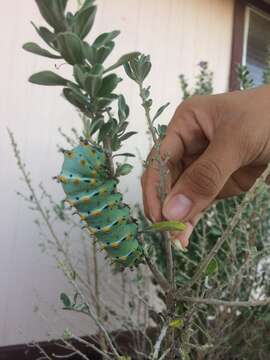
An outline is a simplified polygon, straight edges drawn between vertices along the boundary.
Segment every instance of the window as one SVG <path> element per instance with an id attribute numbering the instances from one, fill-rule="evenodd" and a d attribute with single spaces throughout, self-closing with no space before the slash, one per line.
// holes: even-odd
<path id="1" fill-rule="evenodd" d="M 235 0 L 234 28 L 233 33 L 232 54 L 230 80 L 230 90 L 234 90 L 239 88 L 239 84 L 236 72 L 236 66 L 239 64 L 243 64 L 247 66 L 255 85 L 259 85 L 263 83 L 263 78 L 264 72 L 270 59 L 270 0 Z"/>
<path id="2" fill-rule="evenodd" d="M 248 6 L 246 10 L 245 23 L 244 46 L 242 63 L 247 66 L 255 85 L 259 85 L 263 83 L 263 74 L 267 66 L 270 54 L 270 16 L 267 15 L 261 12 L 249 7 Z"/>

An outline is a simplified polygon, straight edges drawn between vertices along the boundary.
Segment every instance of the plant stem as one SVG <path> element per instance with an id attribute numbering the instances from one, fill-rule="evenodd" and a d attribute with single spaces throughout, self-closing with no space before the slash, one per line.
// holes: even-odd
<path id="1" fill-rule="evenodd" d="M 211 305 L 218 306 L 240 307 L 253 307 L 269 305 L 270 303 L 270 299 L 269 297 L 265 299 L 261 300 L 241 301 L 229 301 L 216 299 L 206 298 L 192 297 L 184 296 L 180 296 L 177 301 L 182 301 L 194 303 Z"/>
<path id="2" fill-rule="evenodd" d="M 150 107 L 144 96 L 143 88 L 143 84 L 139 83 L 140 96 L 142 100 L 142 105 L 144 109 L 147 122 L 148 128 L 150 132 L 154 143 L 154 147 L 156 155 L 156 160 L 158 164 L 159 174 L 159 191 L 161 206 L 162 206 L 165 200 L 166 196 L 166 185 L 167 171 L 166 160 L 163 159 L 161 152 L 160 146 L 161 144 L 155 128 L 152 121 L 150 111 Z M 169 322 L 172 315 L 173 316 L 175 309 L 175 301 L 173 292 L 175 288 L 174 269 L 172 249 L 171 239 L 166 231 L 163 235 L 165 242 L 165 246 L 166 270 L 167 280 L 169 284 L 169 290 L 166 295 L 166 303 L 168 318 Z M 166 348 L 170 348 L 174 341 L 174 332 L 172 328 L 171 331 L 166 331 L 165 335 L 165 344 Z M 168 352 L 168 360 L 174 357 L 173 351 Z"/>
<path id="3" fill-rule="evenodd" d="M 161 330 L 160 334 L 155 344 L 154 348 L 154 352 L 151 360 L 155 360 L 158 359 L 158 356 L 161 348 L 162 342 L 164 339 L 166 335 L 168 328 L 168 324 L 165 324 Z"/>
<path id="4" fill-rule="evenodd" d="M 145 100 L 143 94 L 143 87 L 142 83 L 139 83 L 140 96 L 142 100 L 142 105 L 144 109 L 148 127 L 152 137 L 157 155 L 157 159 L 159 167 L 159 173 L 160 177 L 159 190 L 160 195 L 161 205 L 163 204 L 166 196 L 166 174 L 167 170 L 166 163 L 162 158 L 160 151 L 160 141 L 157 135 L 155 128 L 151 119 L 150 109 Z M 171 287 L 174 288 L 174 282 L 173 263 L 172 248 L 170 239 L 167 233 L 164 233 L 165 243 L 166 257 L 167 279 Z"/>

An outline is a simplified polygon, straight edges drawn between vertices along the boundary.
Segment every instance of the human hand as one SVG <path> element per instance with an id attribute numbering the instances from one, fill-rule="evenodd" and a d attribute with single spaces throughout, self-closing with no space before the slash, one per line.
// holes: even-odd
<path id="1" fill-rule="evenodd" d="M 186 247 L 193 229 L 204 211 L 212 204 L 215 199 L 234 196 L 246 191 L 250 188 L 263 171 L 270 160 L 270 86 L 264 86 L 253 89 L 208 96 L 195 96 L 181 103 L 169 124 L 166 135 L 161 145 L 161 154 L 163 158 L 169 156 L 168 165 L 168 193 L 162 208 L 158 194 L 159 170 L 153 165 L 146 168 L 142 178 L 142 183 L 145 215 L 154 222 L 164 219 L 171 220 L 181 220 L 187 223 L 186 231 L 176 235 L 173 241 L 180 241 L 182 247 Z M 149 159 L 154 158 L 156 150 L 153 148 L 149 155 Z"/>

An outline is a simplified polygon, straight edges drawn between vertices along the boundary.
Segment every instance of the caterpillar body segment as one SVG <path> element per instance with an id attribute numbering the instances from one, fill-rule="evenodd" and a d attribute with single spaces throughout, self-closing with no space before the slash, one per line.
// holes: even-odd
<path id="1" fill-rule="evenodd" d="M 82 140 L 78 146 L 69 151 L 63 149 L 64 157 L 64 161 L 61 172 L 57 179 L 61 182 L 67 197 L 66 200 L 70 205 L 76 208 L 76 212 L 85 223 L 86 227 L 91 235 L 97 239 L 102 249 L 106 250 L 108 255 L 113 263 L 118 263 L 124 267 L 131 267 L 138 264 L 143 261 L 142 253 L 142 249 L 137 240 L 138 232 L 138 227 L 135 221 L 131 216 L 130 209 L 127 205 L 122 202 L 122 194 L 116 191 L 118 180 L 109 177 L 108 159 L 104 151 L 100 148 L 90 144 L 86 141 Z"/>

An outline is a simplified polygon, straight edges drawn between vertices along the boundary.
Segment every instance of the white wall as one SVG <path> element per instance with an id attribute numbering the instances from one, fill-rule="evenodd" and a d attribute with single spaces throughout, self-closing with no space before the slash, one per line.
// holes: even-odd
<path id="1" fill-rule="evenodd" d="M 50 258 L 41 253 L 38 246 L 40 235 L 33 221 L 35 217 L 14 191 L 25 189 L 19 179 L 19 173 L 11 149 L 6 129 L 8 127 L 13 131 L 27 165 L 31 170 L 35 185 L 42 181 L 59 200 L 63 195 L 60 187 L 51 180 L 51 176 L 58 173 L 62 158 L 56 151 L 56 143 L 62 141 L 56 129 L 60 126 L 67 131 L 74 126 L 79 128 L 78 117 L 69 104 L 59 96 L 59 89 L 34 86 L 26 82 L 30 73 L 55 67 L 52 62 L 25 52 L 20 48 L 24 42 L 38 39 L 30 23 L 30 19 L 39 24 L 41 20 L 33 0 L 1 2 L 0 27 L 1 74 L 0 81 L 0 184 L 1 194 L 0 211 L 1 215 L 0 244 L 0 346 L 45 338 L 49 325 L 34 312 L 34 305 L 39 304 L 43 313 L 54 325 L 54 335 L 61 334 L 64 327 L 69 326 L 72 321 L 75 327 L 85 332 L 86 324 L 82 319 L 71 317 L 56 320 L 52 306 L 58 306 L 58 294 L 65 286 L 65 282 Z M 99 10 L 93 34 L 114 29 L 122 29 L 122 34 L 118 41 L 114 56 L 136 49 L 151 54 L 154 69 L 149 80 L 153 89 L 153 97 L 158 105 L 168 101 L 172 104 L 163 119 L 167 123 L 180 99 L 178 77 L 179 73 L 185 73 L 192 79 L 196 71 L 196 64 L 201 60 L 207 60 L 215 74 L 215 91 L 220 92 L 227 88 L 230 57 L 233 5 L 233 0 L 98 0 Z M 122 86 L 132 110 L 130 118 L 132 129 L 140 131 L 142 135 L 134 137 L 129 143 L 130 150 L 138 149 L 142 156 L 145 156 L 148 148 L 143 113 L 139 106 L 136 87 L 127 80 Z M 125 181 L 123 188 L 129 185 L 131 190 L 127 196 L 130 201 L 137 202 L 141 199 L 138 177 L 141 167 L 137 164 L 135 174 Z"/>

